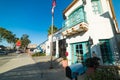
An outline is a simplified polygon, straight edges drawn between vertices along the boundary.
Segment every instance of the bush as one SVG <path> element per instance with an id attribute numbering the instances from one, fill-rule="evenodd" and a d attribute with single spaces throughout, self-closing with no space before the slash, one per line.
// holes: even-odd
<path id="1" fill-rule="evenodd" d="M 85 66 L 90 67 L 92 67 L 97 68 L 99 65 L 99 61 L 100 59 L 96 57 L 92 57 L 94 58 L 87 58 L 85 62 Z"/>
<path id="2" fill-rule="evenodd" d="M 35 56 L 47 56 L 45 55 L 47 54 L 38 52 L 31 55 L 34 57 Z"/>
<path id="3" fill-rule="evenodd" d="M 119 80 L 118 77 L 119 77 L 118 70 L 119 68 L 116 66 L 101 66 L 97 68 L 94 73 L 89 75 L 85 77 L 85 80 Z"/>

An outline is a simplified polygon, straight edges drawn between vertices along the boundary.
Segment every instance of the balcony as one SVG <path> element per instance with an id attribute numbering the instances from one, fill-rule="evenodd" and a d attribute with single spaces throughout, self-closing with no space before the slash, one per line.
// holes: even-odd
<path id="1" fill-rule="evenodd" d="M 88 26 L 86 18 L 86 14 L 84 10 L 84 8 L 85 7 L 81 6 L 78 8 L 70 14 L 64 22 L 63 25 L 62 32 L 63 36 L 68 36 L 78 33 L 85 31 L 84 32 L 88 30 Z"/>
<path id="2" fill-rule="evenodd" d="M 82 22 L 78 24 L 73 27 L 70 28 L 63 31 L 62 34 L 64 36 L 70 36 L 78 33 L 85 32 L 88 30 L 88 24 L 84 22 Z"/>

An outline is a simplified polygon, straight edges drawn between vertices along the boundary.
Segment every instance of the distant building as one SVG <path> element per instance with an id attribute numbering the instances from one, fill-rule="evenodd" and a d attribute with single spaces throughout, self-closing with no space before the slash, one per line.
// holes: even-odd
<path id="1" fill-rule="evenodd" d="M 29 44 L 27 48 L 27 53 L 33 53 L 34 50 L 37 46 L 37 44 Z"/>
<path id="2" fill-rule="evenodd" d="M 27 48 L 36 48 L 37 46 L 37 44 L 29 44 Z"/>
<path id="3" fill-rule="evenodd" d="M 46 53 L 46 44 L 47 40 L 45 41 L 36 47 L 37 48 L 39 48 L 40 49 L 42 53 Z"/>

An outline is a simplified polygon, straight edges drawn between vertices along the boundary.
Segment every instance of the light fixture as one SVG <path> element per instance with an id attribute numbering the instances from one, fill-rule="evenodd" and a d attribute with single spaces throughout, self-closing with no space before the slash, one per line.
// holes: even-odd
<path id="1" fill-rule="evenodd" d="M 86 5 L 86 0 L 81 0 L 83 1 L 83 5 Z"/>
<path id="2" fill-rule="evenodd" d="M 88 42 L 89 40 L 89 45 L 93 45 L 93 39 L 89 36 Z"/>

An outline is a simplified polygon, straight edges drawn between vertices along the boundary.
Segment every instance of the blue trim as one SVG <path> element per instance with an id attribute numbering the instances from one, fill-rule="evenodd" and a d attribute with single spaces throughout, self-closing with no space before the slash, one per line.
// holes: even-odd
<path id="1" fill-rule="evenodd" d="M 95 14 L 101 14 L 102 12 L 102 6 L 100 0 L 92 0 L 92 2 L 91 0 L 92 4 L 95 3 L 98 5 L 93 5 L 92 8 L 93 6 L 93 11 Z M 97 8 L 97 9 L 94 8 L 98 7 Z M 97 12 L 98 12 L 99 13 L 97 13 Z"/>
<path id="2" fill-rule="evenodd" d="M 88 44 L 88 41 L 84 42 L 74 43 L 70 45 L 73 46 L 73 51 L 74 49 L 73 53 L 74 51 L 74 56 L 72 55 L 74 58 L 73 57 L 74 61 L 73 59 L 73 64 L 78 63 L 78 61 L 81 63 L 82 61 L 84 63 L 86 59 L 90 57 L 90 48 Z M 82 59 L 84 60 L 76 60 L 80 58 L 77 57 L 79 57 L 82 56 L 84 58 Z M 72 48 L 71 51 L 72 53 Z M 81 45 L 81 49 L 80 47 Z M 77 53 L 78 53 L 78 54 L 77 55 Z M 84 54 L 81 54 L 82 53 Z"/>
<path id="3" fill-rule="evenodd" d="M 63 31 L 72 27 L 82 22 L 86 22 L 87 24 L 86 18 L 86 14 L 84 10 L 84 6 L 81 6 L 79 7 L 71 13 L 68 17 L 68 19 L 66 19 L 62 25 L 63 27 L 62 31 L 63 29 Z"/>

